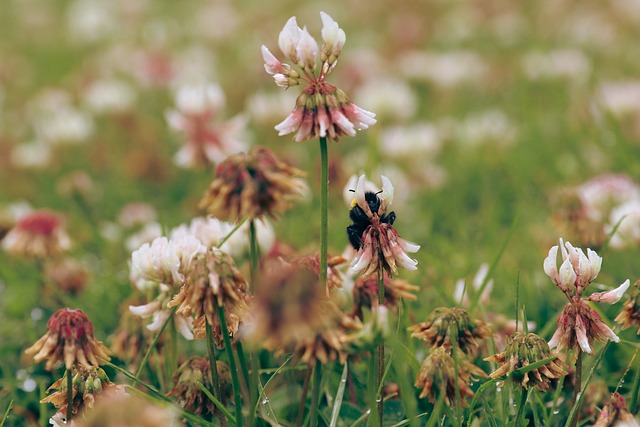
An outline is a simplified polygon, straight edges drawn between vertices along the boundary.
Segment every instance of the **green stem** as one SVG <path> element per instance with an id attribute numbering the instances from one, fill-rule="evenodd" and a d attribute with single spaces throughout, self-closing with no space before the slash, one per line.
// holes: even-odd
<path id="1" fill-rule="evenodd" d="M 71 368 L 66 370 L 67 390 L 67 411 L 66 424 L 69 426 L 72 420 L 73 398 L 73 383 L 72 372 Z"/>
<path id="2" fill-rule="evenodd" d="M 171 309 L 171 311 L 169 315 L 154 338 L 143 358 L 139 367 L 135 375 L 136 379 L 139 379 L 141 374 L 149 359 L 152 351 L 156 346 L 158 341 L 169 322 L 173 317 L 175 313 L 179 306 L 176 306 Z"/>
<path id="3" fill-rule="evenodd" d="M 301 396 L 296 424 L 295 423 L 296 427 L 301 427 L 303 419 L 304 413 L 304 409 L 306 405 L 306 400 L 308 392 L 308 388 L 312 371 L 314 366 L 308 365 L 302 389 Z"/>
<path id="4" fill-rule="evenodd" d="M 320 392 L 320 386 L 322 378 L 322 366 L 321 361 L 317 360 L 314 364 L 314 375 L 312 393 L 311 399 L 310 416 L 310 420 L 309 427 L 317 427 L 317 419 L 319 402 Z"/>
<path id="5" fill-rule="evenodd" d="M 526 403 L 528 395 L 528 390 L 525 388 L 523 388 L 521 393 L 521 397 L 514 422 L 514 427 L 518 427 L 520 424 L 520 420 L 524 414 L 524 410 Z"/>
<path id="6" fill-rule="evenodd" d="M 382 394 L 382 387 L 384 371 L 385 354 L 384 349 L 384 342 L 377 347 L 377 358 L 376 399 L 379 426 L 382 427 L 383 423 L 383 414 L 384 412 Z M 378 280 L 378 300 L 379 306 L 383 306 L 385 299 L 384 276 L 384 271 L 382 268 L 378 268 L 378 272 L 377 276 Z"/>
<path id="7" fill-rule="evenodd" d="M 635 414 L 638 408 L 638 395 L 640 387 L 640 363 L 639 361 L 635 373 L 634 380 L 632 388 L 630 405 L 632 414 Z"/>
<path id="8" fill-rule="evenodd" d="M 212 330 L 211 325 L 205 317 L 206 338 L 207 348 L 209 356 L 211 381 L 212 383 L 214 396 L 221 400 L 222 398 L 217 370 L 217 363 L 214 345 Z"/>
<path id="9" fill-rule="evenodd" d="M 255 416 L 255 412 L 250 408 L 255 408 L 258 398 L 258 384 L 260 363 L 259 362 L 259 352 L 255 351 L 252 355 L 251 360 L 252 371 L 251 372 L 251 376 L 245 376 L 249 391 L 250 410 L 249 415 L 249 426 L 253 426 Z M 250 255 L 251 259 L 250 266 L 250 289 L 256 292 L 256 280 L 259 270 L 259 259 L 260 257 L 255 222 L 252 218 L 249 225 L 250 249 Z M 244 366 L 242 370 L 249 371 Z"/>
<path id="10" fill-rule="evenodd" d="M 578 404 L 579 395 L 581 390 L 582 374 L 582 364 L 583 352 L 579 348 L 576 360 L 575 373 L 575 377 L 573 395 L 573 399 L 574 405 Z M 572 427 L 576 427 L 578 422 L 578 415 L 574 416 L 570 425 Z"/>
<path id="11" fill-rule="evenodd" d="M 320 283 L 326 287 L 327 285 L 328 247 L 328 163 L 328 156 L 327 141 L 326 137 L 320 137 L 321 167 L 321 234 L 320 263 Z"/>
<path id="12" fill-rule="evenodd" d="M 236 365 L 230 338 L 229 335 L 223 306 L 218 305 L 217 309 L 221 328 L 221 333 L 223 337 L 232 379 L 233 390 L 234 396 L 235 410 L 236 426 L 243 426 L 242 409 L 242 400 L 240 392 L 240 387 L 238 375 L 238 371 Z"/>

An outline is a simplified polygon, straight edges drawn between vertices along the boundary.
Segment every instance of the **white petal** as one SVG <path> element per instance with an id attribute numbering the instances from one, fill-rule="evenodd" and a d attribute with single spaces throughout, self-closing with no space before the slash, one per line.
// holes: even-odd
<path id="1" fill-rule="evenodd" d="M 381 208 L 383 212 L 386 211 L 386 208 L 391 205 L 393 200 L 394 194 L 394 188 L 390 180 L 385 176 L 381 174 L 382 187 L 382 191 L 381 200 L 382 198 Z"/>
<path id="2" fill-rule="evenodd" d="M 363 209 L 370 218 L 372 215 L 371 211 L 365 198 L 365 175 L 361 175 L 358 180 L 356 186 L 355 195 L 355 199 L 358 206 Z"/>
<path id="3" fill-rule="evenodd" d="M 625 282 L 615 289 L 605 292 L 595 293 L 591 295 L 588 299 L 591 301 L 600 302 L 604 302 L 609 304 L 613 304 L 619 301 L 622 297 L 630 285 L 630 281 L 627 279 Z"/>
<path id="4" fill-rule="evenodd" d="M 549 251 L 548 255 L 545 259 L 543 263 L 543 267 L 546 274 L 554 281 L 559 280 L 558 276 L 557 263 L 557 259 L 558 245 L 552 247 Z"/>
<path id="5" fill-rule="evenodd" d="M 300 38 L 297 47 L 297 53 L 299 60 L 301 60 L 305 67 L 311 69 L 315 68 L 316 59 L 318 52 L 318 46 L 316 41 L 309 33 L 305 26 L 300 35 Z"/>
<path id="6" fill-rule="evenodd" d="M 279 35 L 278 44 L 281 50 L 285 56 L 294 62 L 298 63 L 298 59 L 296 50 L 302 30 L 297 25 L 296 16 L 289 18 Z"/>
<path id="7" fill-rule="evenodd" d="M 577 277 L 572 264 L 569 258 L 565 259 L 560 268 L 559 274 L 559 278 L 562 285 L 566 287 L 573 286 Z"/>

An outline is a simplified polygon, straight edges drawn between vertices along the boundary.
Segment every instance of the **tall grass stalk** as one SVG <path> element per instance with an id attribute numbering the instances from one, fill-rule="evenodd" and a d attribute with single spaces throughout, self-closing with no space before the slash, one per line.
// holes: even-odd
<path id="1" fill-rule="evenodd" d="M 226 351 L 228 358 L 228 362 L 231 374 L 234 398 L 236 425 L 241 426 L 243 425 L 242 406 L 242 400 L 240 390 L 240 385 L 238 376 L 238 372 L 235 360 L 233 349 L 229 335 L 223 306 L 218 305 L 217 308 L 220 325 Z"/>
<path id="2" fill-rule="evenodd" d="M 328 249 L 328 164 L 328 150 L 326 137 L 320 137 L 319 141 L 321 157 L 321 230 L 320 235 L 321 239 L 320 256 L 320 282 L 326 289 L 327 283 Z"/>

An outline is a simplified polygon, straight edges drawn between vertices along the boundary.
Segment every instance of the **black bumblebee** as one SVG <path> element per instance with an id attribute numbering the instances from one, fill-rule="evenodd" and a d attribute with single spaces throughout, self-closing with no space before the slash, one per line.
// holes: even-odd
<path id="1" fill-rule="evenodd" d="M 365 231 L 371 224 L 371 220 L 360 206 L 356 204 L 349 212 L 349 216 L 353 223 L 347 227 L 347 234 L 350 242 L 355 249 L 359 250 L 362 244 L 362 236 Z M 374 215 L 378 215 L 381 223 L 386 223 L 390 225 L 394 223 L 396 216 L 394 212 L 380 216 L 378 211 L 380 210 L 381 201 L 378 195 L 381 191 L 377 193 L 371 192 L 365 192 L 365 199 L 371 211 Z"/>

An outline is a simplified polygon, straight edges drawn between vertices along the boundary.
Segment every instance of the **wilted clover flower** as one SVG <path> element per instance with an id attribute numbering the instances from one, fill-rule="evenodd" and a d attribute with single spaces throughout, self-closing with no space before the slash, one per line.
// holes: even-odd
<path id="1" fill-rule="evenodd" d="M 306 27 L 299 29 L 295 16 L 289 19 L 280 33 L 278 43 L 282 53 L 300 70 L 297 71 L 287 64 L 281 63 L 263 44 L 262 51 L 266 71 L 274 76 L 276 84 L 285 89 L 298 84 L 306 85 L 297 99 L 293 112 L 282 122 L 275 127 L 280 136 L 296 132 L 294 140 L 299 141 L 320 137 L 327 137 L 336 141 L 343 135 L 354 136 L 357 130 L 365 129 L 376 123 L 375 114 L 362 109 L 351 102 L 344 92 L 326 81 L 326 77 L 334 68 L 346 40 L 346 34 L 328 14 L 320 12 L 323 24 L 322 33 L 323 44 L 319 51 L 317 42 L 309 33 Z M 320 68 L 317 67 L 318 54 L 320 54 Z"/>
<path id="2" fill-rule="evenodd" d="M 481 369 L 469 362 L 463 357 L 459 357 L 457 363 L 447 349 L 443 347 L 435 347 L 423 362 L 416 379 L 414 386 L 423 390 L 418 397 L 423 398 L 428 397 L 430 402 L 435 403 L 439 396 L 444 395 L 445 403 L 450 406 L 456 399 L 456 389 L 458 389 L 462 405 L 467 406 L 466 398 L 475 395 L 469 386 L 473 376 L 485 377 L 486 375 Z"/>
<path id="3" fill-rule="evenodd" d="M 146 399 L 135 395 L 125 397 L 115 396 L 99 399 L 94 407 L 91 411 L 86 411 L 84 418 L 73 420 L 70 426 L 77 427 L 180 427 L 183 425 L 178 419 L 175 412 L 171 409 L 166 407 L 153 404 Z M 66 423 L 57 423 L 56 426 L 64 427 Z"/>
<path id="4" fill-rule="evenodd" d="M 623 309 L 614 320 L 621 325 L 623 330 L 633 326 L 638 328 L 637 334 L 640 334 L 640 280 L 635 282 L 630 292 L 630 298 L 625 304 Z"/>
<path id="5" fill-rule="evenodd" d="M 255 147 L 249 154 L 241 153 L 231 156 L 216 167 L 216 177 L 212 182 L 207 192 L 201 200 L 199 206 L 213 216 L 225 221 L 237 222 L 245 218 L 253 219 L 268 216 L 272 218 L 277 218 L 291 207 L 293 199 L 301 197 L 306 186 L 299 178 L 305 176 L 303 172 L 281 161 L 269 150 L 263 147 Z"/>
<path id="6" fill-rule="evenodd" d="M 484 339 L 490 336 L 491 332 L 489 327 L 482 321 L 473 319 L 464 309 L 456 307 L 451 308 L 441 307 L 431 312 L 427 321 L 409 327 L 408 330 L 412 332 L 412 337 L 423 340 L 429 345 L 437 347 L 442 347 L 450 351 L 453 344 L 464 353 L 472 357 L 476 355 L 479 344 L 478 340 Z"/>
<path id="7" fill-rule="evenodd" d="M 614 392 L 611 396 L 611 400 L 602 409 L 593 427 L 637 427 L 640 425 L 631 412 L 630 412 L 624 399 L 618 392 Z"/>
<path id="8" fill-rule="evenodd" d="M 384 270 L 388 275 L 397 274 L 397 266 L 410 270 L 416 270 L 417 261 L 408 256 L 407 252 L 416 253 L 420 246 L 401 239 L 393 225 L 395 218 L 395 212 L 386 213 L 393 200 L 394 188 L 387 177 L 381 176 L 383 185 L 380 193 L 365 191 L 365 175 L 359 177 L 355 192 L 355 196 L 349 215 L 354 224 L 346 228 L 349 239 L 354 248 L 358 251 L 352 263 L 352 272 L 366 278 L 379 271 Z"/>
<path id="9" fill-rule="evenodd" d="M 490 375 L 491 378 L 498 378 L 505 375 L 509 375 L 519 369 L 543 360 L 552 356 L 549 346 L 545 340 L 537 335 L 532 333 L 525 334 L 517 331 L 508 341 L 506 348 L 503 352 L 484 359 L 484 360 L 497 363 L 501 365 L 497 370 Z M 560 378 L 568 373 L 564 362 L 556 357 L 554 360 L 549 361 L 543 365 L 523 374 L 519 377 L 511 377 L 515 382 L 526 389 L 534 387 L 541 391 L 545 391 L 550 388 L 551 380 Z"/>
<path id="10" fill-rule="evenodd" d="M 629 279 L 617 288 L 611 291 L 595 293 L 586 298 L 581 297 L 583 292 L 599 274 L 602 262 L 602 258 L 593 251 L 587 248 L 587 255 L 579 248 L 575 248 L 571 244 L 560 239 L 560 244 L 552 247 L 543 265 L 545 273 L 551 278 L 556 286 L 565 293 L 569 301 L 563 309 L 558 318 L 558 326 L 549 343 L 550 348 L 569 349 L 574 350 L 574 356 L 580 350 L 590 354 L 595 353 L 592 347 L 594 341 L 603 341 L 610 339 L 615 342 L 619 341 L 618 337 L 602 320 L 596 311 L 589 306 L 586 301 L 603 302 L 612 304 L 618 301 L 629 286 Z M 563 262 L 558 270 L 557 264 L 557 255 L 560 247 Z"/>
<path id="11" fill-rule="evenodd" d="M 20 218 L 12 229 L 11 228 L 2 241 L 2 248 L 10 254 L 23 257 L 40 258 L 44 258 L 60 254 L 69 250 L 71 246 L 71 242 L 69 237 L 64 228 L 63 222 L 59 215 L 48 210 L 39 210 L 27 214 Z"/>
<path id="12" fill-rule="evenodd" d="M 240 152 L 246 148 L 246 144 L 242 136 L 242 131 L 245 121 L 240 115 L 226 122 L 220 122 L 220 111 L 224 106 L 225 99 L 222 90 L 218 85 L 206 84 L 207 85 L 185 86 L 180 88 L 175 95 L 176 109 L 167 112 L 166 117 L 169 126 L 175 131 L 185 135 L 185 145 L 176 153 L 175 162 L 178 166 L 190 168 L 195 167 L 200 167 L 221 162 L 230 155 Z"/>
<path id="13" fill-rule="evenodd" d="M 76 365 L 73 370 L 72 375 L 72 389 L 73 393 L 72 410 L 74 417 L 79 414 L 86 408 L 93 408 L 97 398 L 109 397 L 114 395 L 122 397 L 127 396 L 124 386 L 111 382 L 105 372 L 100 367 L 85 368 L 81 365 Z M 67 375 L 54 382 L 47 391 L 56 390 L 45 398 L 41 400 L 41 403 L 50 403 L 54 405 L 61 416 L 66 416 L 68 404 L 68 394 Z"/>
<path id="14" fill-rule="evenodd" d="M 32 346 L 25 350 L 26 354 L 33 357 L 36 363 L 47 359 L 45 369 L 50 370 L 59 362 L 63 362 L 67 370 L 71 370 L 76 363 L 86 368 L 97 367 L 102 363 L 97 358 L 109 360 L 109 351 L 102 342 L 95 339 L 92 324 L 84 312 L 78 309 L 63 308 L 55 312 L 47 322 L 47 332 Z"/>
<path id="15" fill-rule="evenodd" d="M 363 319 L 363 308 L 374 310 L 379 307 L 378 288 L 378 278 L 372 276 L 367 278 L 359 277 L 355 280 L 352 291 L 353 295 L 354 305 L 352 316 Z M 416 300 L 417 296 L 413 293 L 420 289 L 404 280 L 391 278 L 387 274 L 383 274 L 384 296 L 384 300 L 383 307 L 394 308 L 398 306 L 403 298 L 407 300 Z"/>
<path id="16" fill-rule="evenodd" d="M 173 379 L 173 388 L 168 392 L 168 396 L 176 398 L 178 404 L 188 411 L 198 415 L 213 415 L 218 413 L 217 407 L 205 394 L 198 385 L 202 383 L 208 390 L 213 390 L 213 385 L 211 380 L 210 361 L 206 358 L 198 356 L 193 356 L 183 363 L 174 374 Z M 216 361 L 217 369 L 217 373 L 222 392 L 222 396 L 218 396 L 218 399 L 225 403 L 232 395 L 231 378 L 229 368 L 223 361 Z"/>
<path id="17" fill-rule="evenodd" d="M 218 312 L 218 306 L 223 308 L 229 335 L 235 337 L 240 324 L 247 315 L 249 296 L 247 283 L 238 269 L 231 257 L 218 249 L 212 248 L 208 252 L 199 254 L 192 261 L 189 269 L 186 273 L 185 283 L 181 288 L 179 293 L 169 302 L 168 307 L 178 306 L 176 314 L 186 317 L 194 315 L 196 319 L 194 326 L 196 330 L 196 337 L 200 337 L 204 329 L 204 318 L 211 325 L 217 345 L 222 348 L 224 344 Z"/>

